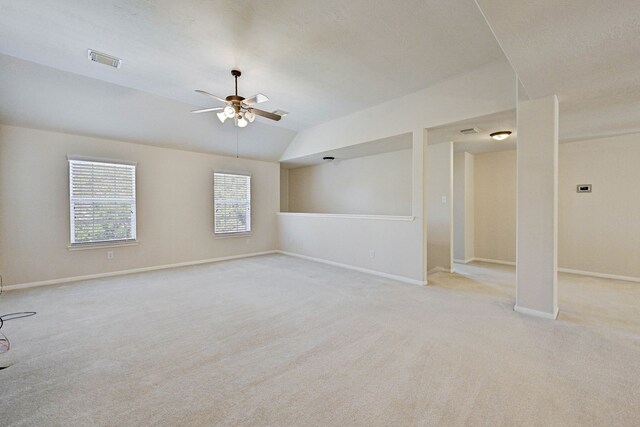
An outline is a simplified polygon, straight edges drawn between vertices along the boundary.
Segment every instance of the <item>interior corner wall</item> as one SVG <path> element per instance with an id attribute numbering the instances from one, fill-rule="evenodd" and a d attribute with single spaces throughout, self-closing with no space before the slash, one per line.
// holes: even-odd
<path id="1" fill-rule="evenodd" d="M 454 196 L 453 200 L 454 214 L 454 222 L 453 226 L 454 230 L 454 260 L 465 261 L 465 171 L 465 152 L 456 152 L 454 155 Z"/>
<path id="2" fill-rule="evenodd" d="M 53 132 L 6 126 L 0 127 L 0 266 L 5 285 L 11 285 L 122 271 L 275 250 L 277 245 L 276 214 L 278 210 L 279 165 L 274 162 L 247 160 Z M 137 245 L 95 249 L 69 250 L 69 188 L 67 155 L 137 161 Z M 216 239 L 213 234 L 213 172 L 217 169 L 252 174 L 252 232 L 250 236 Z M 108 261 L 106 251 L 113 251 L 115 257 Z"/>
<path id="3" fill-rule="evenodd" d="M 454 187 L 453 198 L 454 220 L 453 230 L 454 232 L 454 259 L 463 262 L 470 262 L 474 257 L 474 158 L 473 154 L 466 152 L 456 152 L 454 155 Z"/>
<path id="4" fill-rule="evenodd" d="M 471 261 L 475 256 L 475 158 L 473 154 L 465 152 L 465 182 L 464 205 L 464 229 L 465 233 L 464 238 L 465 243 L 464 248 L 464 261 Z"/>
<path id="5" fill-rule="evenodd" d="M 423 283 L 426 279 L 427 238 L 425 184 L 427 178 L 426 149 L 427 133 L 425 129 L 466 119 L 513 109 L 516 103 L 516 76 L 508 61 L 499 61 L 462 75 L 455 76 L 424 89 L 298 132 L 281 157 L 280 161 L 291 161 L 309 156 L 409 132 L 413 133 L 412 208 L 414 221 L 327 218 L 282 213 L 278 217 L 280 244 L 282 250 L 360 268 L 367 268 L 390 274 L 404 275 Z M 368 249 L 371 240 L 385 251 L 376 251 L 375 259 L 370 258 Z M 396 105 L 411 105 L 410 109 L 398 109 Z"/>
<path id="6" fill-rule="evenodd" d="M 335 160 L 331 162 L 289 170 L 289 212 L 375 215 L 412 215 L 412 149 L 407 149 L 343 160 Z"/>
<path id="7" fill-rule="evenodd" d="M 365 270 L 417 284 L 424 284 L 426 279 L 424 204 L 424 182 L 426 170 L 426 156 L 427 133 L 426 129 L 417 129 L 412 132 L 411 181 L 412 207 L 411 216 L 402 217 L 383 215 L 366 217 L 355 215 L 342 215 L 307 213 L 282 213 L 278 215 L 278 225 L 280 249 L 284 252 L 351 267 L 360 270 Z"/>
<path id="8" fill-rule="evenodd" d="M 289 169 L 280 168 L 280 212 L 289 212 Z"/>
<path id="9" fill-rule="evenodd" d="M 435 269 L 451 270 L 453 243 L 453 162 L 453 142 L 429 145 L 428 150 L 427 227 L 427 268 L 429 272 Z"/>
<path id="10" fill-rule="evenodd" d="M 474 203 L 475 225 L 475 258 L 511 262 L 515 262 L 516 246 L 516 150 L 475 154 L 474 159 L 474 181 L 475 199 Z"/>

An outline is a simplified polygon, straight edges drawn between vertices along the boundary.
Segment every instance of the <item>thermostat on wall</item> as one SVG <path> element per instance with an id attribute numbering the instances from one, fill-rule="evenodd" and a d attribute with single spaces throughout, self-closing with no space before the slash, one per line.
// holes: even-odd
<path id="1" fill-rule="evenodd" d="M 577 185 L 577 193 L 590 193 L 592 192 L 592 188 L 591 184 L 579 184 L 581 185 Z"/>

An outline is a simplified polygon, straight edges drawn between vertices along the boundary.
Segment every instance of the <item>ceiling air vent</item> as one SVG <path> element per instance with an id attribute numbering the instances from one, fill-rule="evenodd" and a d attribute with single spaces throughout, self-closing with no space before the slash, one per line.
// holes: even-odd
<path id="1" fill-rule="evenodd" d="M 477 128 L 466 128 L 468 129 L 464 129 L 460 130 L 460 133 L 463 134 L 467 135 L 470 134 L 477 134 L 481 131 Z"/>
<path id="2" fill-rule="evenodd" d="M 278 109 L 273 111 L 273 114 L 276 114 L 283 117 L 289 114 L 289 112 L 282 110 Z"/>
<path id="3" fill-rule="evenodd" d="M 122 60 L 113 56 L 106 54 L 102 53 L 89 49 L 88 52 L 88 59 L 95 62 L 106 65 L 116 68 L 120 68 L 121 64 L 122 64 Z"/>

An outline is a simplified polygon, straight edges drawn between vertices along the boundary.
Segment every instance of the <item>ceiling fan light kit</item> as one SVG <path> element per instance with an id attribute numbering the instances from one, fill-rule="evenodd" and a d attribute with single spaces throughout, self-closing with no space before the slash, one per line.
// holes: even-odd
<path id="1" fill-rule="evenodd" d="M 193 110 L 191 113 L 216 112 L 219 120 L 223 123 L 228 119 L 234 118 L 235 126 L 242 128 L 246 127 L 249 123 L 253 123 L 257 115 L 261 116 L 274 121 L 279 121 L 283 115 L 273 113 L 254 108 L 253 105 L 270 100 L 266 95 L 259 93 L 249 98 L 245 98 L 238 95 L 238 83 L 237 79 L 242 75 L 240 70 L 235 69 L 230 72 L 235 80 L 235 94 L 222 98 L 202 90 L 195 90 L 197 92 L 215 99 L 220 102 L 225 103 L 224 107 Z"/>

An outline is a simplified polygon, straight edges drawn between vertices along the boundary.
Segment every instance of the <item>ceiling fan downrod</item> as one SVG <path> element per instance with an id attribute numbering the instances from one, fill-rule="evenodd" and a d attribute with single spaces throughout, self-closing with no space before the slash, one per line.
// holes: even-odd
<path id="1" fill-rule="evenodd" d="M 232 69 L 231 73 L 234 77 L 235 81 L 235 95 L 237 98 L 238 94 L 238 83 L 237 79 L 241 76 L 241 71 L 236 69 Z"/>

